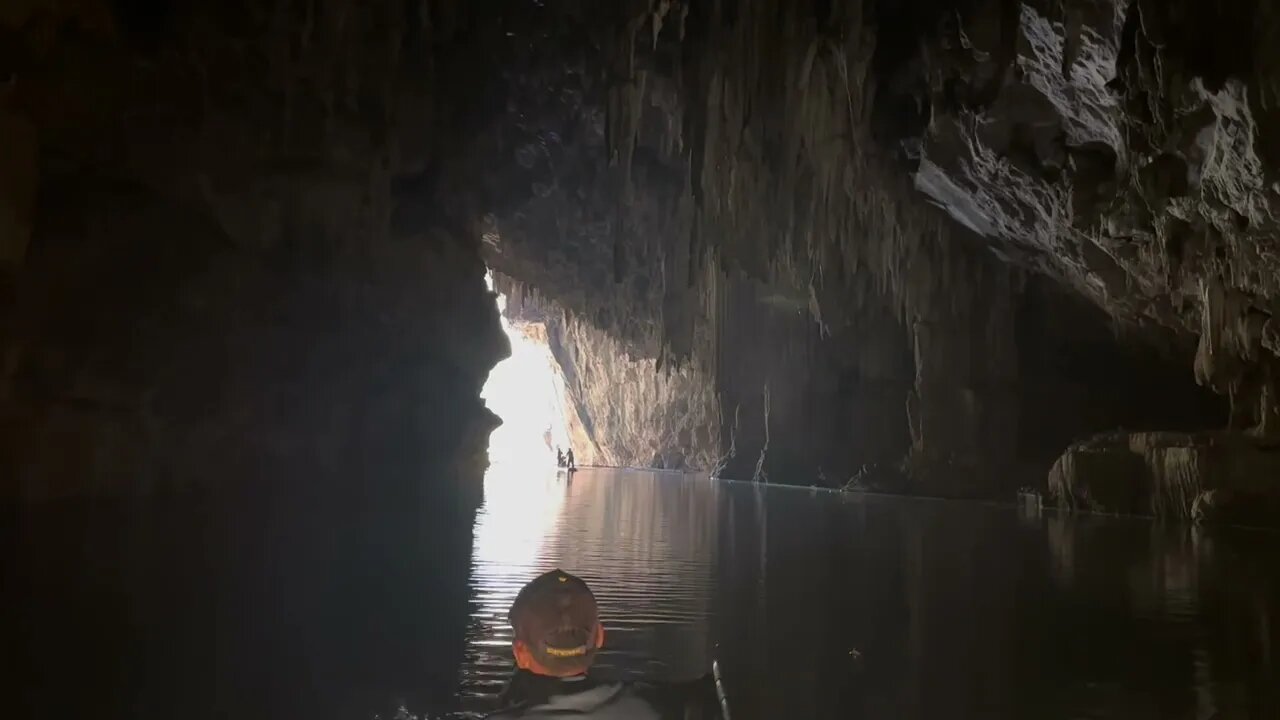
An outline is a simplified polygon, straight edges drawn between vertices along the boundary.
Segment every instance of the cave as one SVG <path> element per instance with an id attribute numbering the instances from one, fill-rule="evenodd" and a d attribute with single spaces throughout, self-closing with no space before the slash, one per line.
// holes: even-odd
<path id="1" fill-rule="evenodd" d="M 1280 324 L 1280 151 L 1280 13 L 1267 3 L 1122 0 L 617 0 L 81 0 L 30 0 L 0 12 L 0 495 L 34 554 L 26 566 L 74 562 L 71 536 L 90 546 L 146 515 L 129 542 L 152 543 L 179 519 L 154 520 L 157 510 L 193 497 L 232 524 L 176 513 L 221 538 L 252 522 L 301 538 L 329 522 L 337 538 L 324 556 L 353 571 L 394 537 L 439 547 L 437 578 L 465 573 L 470 524 L 482 501 L 489 437 L 503 422 L 481 396 L 492 369 L 512 352 L 503 323 L 535 325 L 563 388 L 564 436 L 590 464 L 701 473 L 739 482 L 1010 503 L 1020 491 L 1067 509 L 1261 525 L 1280 524 Z M 357 670 L 366 689 L 395 681 L 415 649 Z M 423 634 L 427 623 L 389 612 L 378 632 Z M 385 538 L 353 526 L 351 513 L 384 519 Z M 436 582 L 418 578 L 401 606 L 432 596 Z M 235 508 L 266 494 L 261 515 L 246 520 Z M 50 688 L 25 676 L 33 709 Z M 411 577 L 410 566 L 383 558 L 385 575 Z M 299 569 L 299 594 L 323 580 Z M 436 597 L 457 615 L 464 600 Z"/>

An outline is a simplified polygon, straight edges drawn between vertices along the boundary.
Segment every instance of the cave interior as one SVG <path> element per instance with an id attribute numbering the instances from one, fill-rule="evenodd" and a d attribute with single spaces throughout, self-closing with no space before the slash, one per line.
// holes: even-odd
<path id="1" fill-rule="evenodd" d="M 1280 525 L 1280 4 L 1245 0 L 24 0 L 0 4 L 0 502 L 18 562 L 0 564 L 2 643 L 28 653 L 12 680 L 21 717 L 228 717 L 354 716 L 405 687 L 452 687 L 465 642 L 466 581 L 490 435 L 502 422 L 480 398 L 491 369 L 511 352 L 495 299 L 504 294 L 508 319 L 537 329 L 563 382 L 568 431 L 583 463 L 703 471 L 737 480 L 949 498 L 1012 500 L 1021 490 L 1068 509 L 1240 524 Z M 222 692 L 250 708 L 238 716 L 189 705 Z"/>
<path id="2" fill-rule="evenodd" d="M 5 453 L 4 496 L 25 501 L 160 493 L 243 483 L 437 496 L 474 506 L 494 417 L 479 398 L 488 371 L 509 352 L 485 275 L 489 269 L 513 319 L 540 324 L 563 379 L 578 443 L 601 464 L 704 470 L 737 479 L 951 497 L 1007 498 L 1026 488 L 1067 507 L 1192 517 L 1274 491 L 1279 311 L 1280 18 L 1268 3 L 1122 0 L 482 0 L 256 1 L 30 0 L 0 13 L 0 437 Z"/>

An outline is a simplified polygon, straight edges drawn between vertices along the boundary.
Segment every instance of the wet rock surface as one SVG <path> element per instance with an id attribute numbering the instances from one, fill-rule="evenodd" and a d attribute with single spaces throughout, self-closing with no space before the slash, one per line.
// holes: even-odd
<path id="1" fill-rule="evenodd" d="M 731 476 L 844 486 L 863 466 L 898 467 L 905 487 L 961 496 L 1011 493 L 1029 475 L 1041 477 L 1070 441 L 1121 425 L 1129 428 L 1220 428 L 1227 414 L 1200 385 L 1234 398 L 1233 423 L 1258 423 L 1268 415 L 1251 388 L 1266 387 L 1265 316 L 1238 293 L 1227 292 L 1221 270 L 1241 260 L 1228 245 L 1193 263 L 1185 241 L 1146 243 L 1130 228 L 1152 205 L 1207 238 L 1226 211 L 1191 216 L 1220 204 L 1224 186 L 1250 196 L 1249 163 L 1229 171 L 1261 134 L 1238 123 L 1247 105 L 1229 100 L 1252 67 L 1237 66 L 1212 76 L 1204 42 L 1186 31 L 1201 11 L 1154 10 L 1182 29 L 1156 48 L 1146 33 L 1133 30 L 1138 5 L 1101 2 L 693 2 L 546 5 L 543 30 L 555 40 L 531 44 L 527 96 L 516 92 L 510 105 L 528 131 L 511 150 L 530 169 L 531 202 L 493 216 L 487 260 L 507 274 L 537 287 L 551 303 L 622 342 L 628 356 L 654 359 L 654 367 L 689 366 L 712 380 L 720 410 L 718 469 Z M 1221 134 L 1198 135 L 1201 148 L 1174 152 L 1172 119 L 1197 110 Z M 534 90 L 547 84 L 572 85 L 573 92 L 547 98 Z M 1248 20 L 1244 7 L 1222 11 L 1214 23 Z M 1220 199 L 1190 199 L 1193 177 Z M 568 35 L 578 41 L 572 54 L 550 51 Z M 620 435 L 595 438 L 603 447 L 631 441 Z M 1177 246 L 1177 273 L 1160 249 Z M 587 412 L 612 413 L 607 398 Z"/>
<path id="2" fill-rule="evenodd" d="M 1266 491 L 1241 491 L 1222 489 L 1207 490 L 1200 494 L 1193 505 L 1191 517 L 1197 525 L 1210 526 L 1232 525 L 1249 527 L 1280 528 L 1280 494 Z"/>
<path id="3" fill-rule="evenodd" d="M 915 185 L 956 219 L 995 245 L 1011 246 L 1027 262 L 1096 303 L 1122 324 L 1158 325 L 1199 340 L 1195 366 L 1198 382 L 1232 399 L 1232 427 L 1258 427 L 1269 434 L 1274 423 L 1273 351 L 1267 348 L 1267 329 L 1277 294 L 1275 232 L 1279 198 L 1274 187 L 1275 112 L 1270 107 L 1275 84 L 1277 15 L 1267 3 L 1217 3 L 1086 2 L 969 3 L 939 25 L 928 39 L 915 96 L 932 109 L 929 125 L 916 136 L 901 138 L 919 149 Z"/>
<path id="4" fill-rule="evenodd" d="M 1280 448 L 1269 442 L 1240 433 L 1222 432 L 1214 433 L 1151 433 L 1113 434 L 1097 437 L 1072 445 L 1055 464 L 1049 476 L 1049 492 L 1056 503 L 1070 509 L 1179 518 L 1203 524 L 1233 524 L 1259 526 L 1278 526 L 1280 519 L 1280 492 L 1275 481 L 1280 475 Z"/>
<path id="5" fill-rule="evenodd" d="M 214 3 L 145 6 L 91 1 L 72 5 L 30 2 L 0 17 L 0 124 L 7 154 L 0 170 L 0 290 L 4 290 L 0 407 L 7 453 L 21 459 L 12 490 L 165 485 L 173 476 L 266 475 L 303 457 L 317 475 L 350 476 L 381 455 L 406 478 L 421 465 L 474 469 L 492 419 L 477 397 L 486 372 L 505 350 L 482 280 L 482 262 L 543 299 L 583 435 L 601 456 L 618 462 L 703 467 L 737 478 L 844 486 L 865 467 L 892 469 L 905 491 L 954 496 L 1003 496 L 1041 479 L 1069 443 L 1101 432 L 1230 429 L 1268 438 L 1277 427 L 1275 277 L 1276 51 L 1280 20 L 1265 3 L 937 0 L 528 2 Z M 228 465 L 172 469 L 183 458 L 217 452 Z"/>
<path id="6" fill-rule="evenodd" d="M 487 434 L 498 422 L 477 397 L 489 368 L 507 352 L 479 254 L 478 189 L 460 152 L 476 136 L 495 72 L 468 54 L 502 37 L 500 28 L 478 24 L 484 4 L 410 3 L 110 3 L 24 3 L 0 13 L 0 365 L 0 440 L 6 463 L 0 494 L 30 499 L 142 493 L 249 482 L 400 492 L 421 482 L 425 468 L 435 484 L 477 499 Z"/>
<path id="7" fill-rule="evenodd" d="M 718 459 L 718 409 L 709 378 L 688 367 L 660 369 L 656 360 L 632 354 L 629 348 L 597 327 L 545 300 L 538 292 L 504 276 L 496 276 L 494 288 L 507 297 L 507 314 L 547 344 L 564 382 L 568 427 L 578 464 L 676 469 L 711 468 Z"/>

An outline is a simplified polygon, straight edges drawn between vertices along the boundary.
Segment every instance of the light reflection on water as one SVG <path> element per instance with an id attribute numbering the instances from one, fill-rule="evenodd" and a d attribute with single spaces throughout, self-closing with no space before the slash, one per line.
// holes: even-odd
<path id="1" fill-rule="evenodd" d="M 633 471 L 581 470 L 571 482 L 542 465 L 496 466 L 473 529 L 435 504 L 289 495 L 264 497 L 257 487 L 224 496 L 49 505 L 14 517 L 0 546 L 0 644 L 8 660 L 0 717 L 115 720 L 422 717 L 487 707 L 511 668 L 506 609 L 523 581 L 555 565 L 584 576 L 599 594 L 608 634 L 602 672 L 687 677 L 705 670 L 712 655 L 721 661 L 736 720 L 855 718 L 871 720 L 1095 720 L 1280 719 L 1280 536 L 1262 533 L 1200 532 L 1131 519 L 1018 514 L 1013 507 L 832 494 Z"/>
<path id="2" fill-rule="evenodd" d="M 736 720 L 856 718 L 871 720 L 1207 720 L 1280 719 L 1280 536 L 1262 533 L 1200 532 L 1130 519 L 1019 514 L 1011 507 L 832 494 L 633 471 L 582 470 L 571 483 L 546 467 L 495 467 L 475 528 L 449 522 L 452 513 L 400 503 L 235 495 L 120 504 L 58 504 L 21 515 L 0 544 L 0 644 L 9 660 L 0 718 L 193 719 L 440 717 L 442 712 L 487 708 L 510 669 L 507 607 L 524 580 L 556 565 L 585 576 L 600 597 L 608 635 L 602 672 L 687 677 L 705 670 L 712 655 L 721 661 Z"/>
<path id="3" fill-rule="evenodd" d="M 509 675 L 511 631 L 505 614 L 523 583 L 556 566 L 585 578 L 596 594 L 607 631 L 606 648 L 597 661 L 600 670 L 623 676 L 696 676 L 708 659 L 707 634 L 709 605 L 713 596 L 717 484 L 709 480 L 637 471 L 578 471 L 571 480 L 561 471 L 494 466 L 486 480 L 486 503 L 477 515 L 471 586 L 475 608 L 468 634 L 469 653 L 463 669 L 465 694 L 486 695 L 496 693 Z"/>
<path id="4" fill-rule="evenodd" d="M 486 483 L 486 504 L 477 517 L 470 589 L 473 605 L 462 672 L 463 695 L 475 700 L 496 694 L 511 670 L 508 606 L 525 580 L 556 566 L 584 577 L 598 594 L 608 635 L 599 670 L 612 675 L 692 678 L 720 658 L 739 720 L 780 718 L 1047 718 L 1228 719 L 1280 717 L 1280 672 L 1272 653 L 1280 639 L 1274 622 L 1280 591 L 1280 542 L 1275 535 L 1212 536 L 1137 520 L 1018 514 L 1013 507 L 832 494 L 637 471 L 583 470 L 570 480 L 551 471 L 495 468 Z"/>

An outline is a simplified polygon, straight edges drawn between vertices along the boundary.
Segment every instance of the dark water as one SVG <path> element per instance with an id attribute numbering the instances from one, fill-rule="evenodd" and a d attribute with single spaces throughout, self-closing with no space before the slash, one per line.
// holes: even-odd
<path id="1" fill-rule="evenodd" d="M 681 678 L 697 675 L 719 657 L 737 720 L 757 718 L 1280 718 L 1280 627 L 1280 537 L 1254 533 L 1200 533 L 1135 520 L 1027 514 L 1011 507 L 839 495 L 631 471 L 580 471 L 571 482 L 546 472 L 493 472 L 474 530 L 435 508 L 396 504 L 188 501 L 122 506 L 63 506 L 9 516 L 4 593 L 7 700 L 0 700 L 0 717 L 298 717 L 319 718 L 466 717 L 489 701 L 509 672 L 507 606 L 523 581 L 558 565 L 587 579 L 598 592 L 608 633 L 600 670 L 615 675 Z"/>
<path id="2" fill-rule="evenodd" d="M 487 505 L 478 519 L 471 590 L 475 603 L 463 676 L 466 693 L 493 693 L 509 665 L 505 610 L 523 580 L 555 565 L 583 576 L 597 589 L 609 634 L 602 664 L 615 674 L 694 675 L 719 656 L 736 718 L 1280 718 L 1280 626 L 1280 538 L 1263 534 L 1208 536 L 1137 520 L 1028 514 L 1011 507 L 835 494 L 635 472 L 585 472 L 574 480 L 491 477 Z"/>

